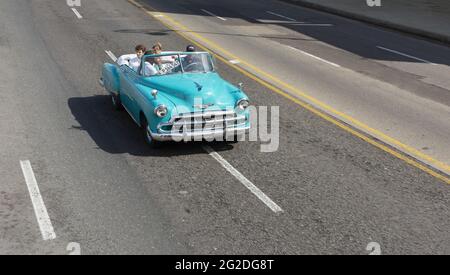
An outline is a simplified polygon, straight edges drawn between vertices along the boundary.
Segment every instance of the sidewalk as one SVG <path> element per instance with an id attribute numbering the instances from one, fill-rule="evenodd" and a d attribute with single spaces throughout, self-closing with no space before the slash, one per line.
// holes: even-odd
<path id="1" fill-rule="evenodd" d="M 450 0 L 381 0 L 382 7 L 369 7 L 366 0 L 283 0 L 285 1 L 312 8 L 317 9 L 376 24 L 406 32 L 438 40 L 446 43 L 450 43 Z"/>

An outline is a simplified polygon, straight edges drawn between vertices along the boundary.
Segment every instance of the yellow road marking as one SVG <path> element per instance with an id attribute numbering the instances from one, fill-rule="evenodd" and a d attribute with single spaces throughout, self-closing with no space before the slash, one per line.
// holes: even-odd
<path id="1" fill-rule="evenodd" d="M 336 125 L 342 129 L 356 136 L 374 146 L 435 177 L 450 185 L 450 178 L 436 172 L 412 158 L 402 154 L 377 141 L 372 138 L 357 131 L 333 117 L 319 110 L 307 103 L 285 92 L 264 80 L 234 64 L 227 62 L 231 59 L 239 59 L 245 66 L 269 79 L 287 89 L 304 98 L 323 109 L 349 122 L 358 128 L 360 128 L 387 143 L 396 146 L 406 153 L 416 158 L 421 159 L 433 165 L 445 173 L 450 174 L 450 166 L 431 157 L 421 152 L 416 149 L 404 144 L 397 140 L 339 111 L 290 85 L 250 64 L 241 58 L 234 55 L 213 42 L 201 36 L 165 14 L 161 17 L 162 13 L 158 12 L 151 8 L 153 11 L 148 10 L 147 8 L 133 0 L 127 0 L 131 3 L 144 11 L 153 18 L 159 21 L 164 25 L 195 45 L 206 50 L 211 50 L 218 59 L 248 77 L 264 86 L 301 106 L 322 118 Z M 188 33 L 200 41 L 209 46 L 204 45 L 187 36 L 184 32 Z M 220 55 L 214 53 L 214 50 L 218 50 L 228 57 L 224 58 Z M 163 20 L 169 21 L 174 26 L 172 26 Z M 175 25 L 178 29 L 173 29 Z"/>

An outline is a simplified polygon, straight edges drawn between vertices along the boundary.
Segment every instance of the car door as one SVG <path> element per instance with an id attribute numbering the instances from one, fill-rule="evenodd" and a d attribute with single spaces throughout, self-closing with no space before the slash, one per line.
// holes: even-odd
<path id="1" fill-rule="evenodd" d="M 139 120 L 139 112 L 140 110 L 136 98 L 136 93 L 138 92 L 136 87 L 139 77 L 137 73 L 131 68 L 127 66 L 120 66 L 121 72 L 121 80 L 120 78 L 121 87 L 120 98 L 123 106 L 136 122 L 140 121 Z"/>

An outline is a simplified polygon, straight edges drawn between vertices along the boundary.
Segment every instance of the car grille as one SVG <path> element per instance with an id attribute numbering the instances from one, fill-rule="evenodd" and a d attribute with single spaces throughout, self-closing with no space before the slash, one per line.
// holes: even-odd
<path id="1" fill-rule="evenodd" d="M 172 118 L 172 129 L 180 133 L 187 132 L 209 131 L 218 130 L 224 130 L 228 128 L 234 128 L 246 125 L 246 117 L 243 115 L 239 115 L 234 112 L 202 112 L 200 113 L 195 113 L 183 114 Z"/>

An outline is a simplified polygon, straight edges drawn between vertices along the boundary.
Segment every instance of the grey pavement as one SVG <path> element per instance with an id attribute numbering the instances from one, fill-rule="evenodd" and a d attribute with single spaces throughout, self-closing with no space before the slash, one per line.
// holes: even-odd
<path id="1" fill-rule="evenodd" d="M 341 0 L 337 1 L 331 0 L 284 0 L 286 1 L 331 12 L 350 17 L 389 27 L 449 43 L 450 43 L 450 2 L 443 0 L 378 0 L 370 1 L 362 0 Z M 380 3 L 380 6 L 372 5 L 367 2 Z"/>

